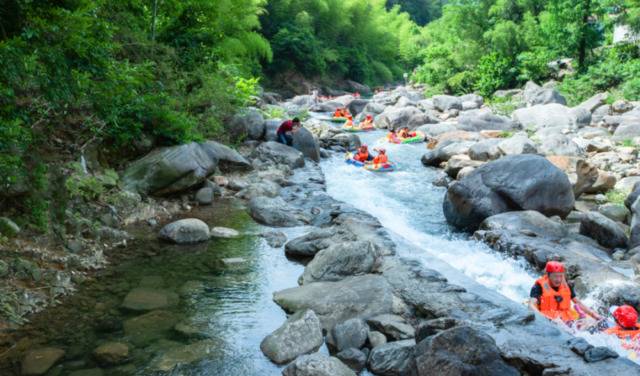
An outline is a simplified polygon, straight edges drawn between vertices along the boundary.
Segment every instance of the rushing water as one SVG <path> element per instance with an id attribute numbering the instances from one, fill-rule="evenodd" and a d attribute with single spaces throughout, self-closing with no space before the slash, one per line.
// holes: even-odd
<path id="1" fill-rule="evenodd" d="M 425 152 L 425 144 L 402 145 L 390 144 L 384 140 L 384 131 L 359 133 L 362 142 L 368 144 L 370 151 L 377 147 L 385 148 L 390 161 L 396 164 L 396 171 L 384 173 L 374 173 L 345 163 L 343 155 L 335 155 L 321 163 L 326 178 L 328 193 L 335 198 L 346 202 L 376 217 L 399 241 L 408 243 L 412 247 L 398 247 L 399 255 L 420 260 L 427 266 L 435 263 L 434 258 L 449 265 L 444 266 L 439 261 L 433 268 L 437 270 L 450 266 L 461 272 L 472 280 L 519 303 L 524 303 L 537 276 L 524 260 L 517 260 L 503 255 L 493 250 L 483 243 L 473 240 L 466 234 L 454 232 L 447 224 L 442 209 L 445 188 L 434 187 L 432 183 L 439 173 L 434 169 L 426 168 L 421 164 L 420 157 Z M 629 355 L 636 363 L 640 360 L 622 348 L 618 338 L 600 333 L 573 332 L 596 346 L 608 346 L 624 356 Z M 601 308 L 597 297 L 598 291 L 585 298 L 585 303 Z M 569 330 L 566 326 L 560 325 L 562 329 Z M 416 254 L 415 249 L 422 251 Z"/>

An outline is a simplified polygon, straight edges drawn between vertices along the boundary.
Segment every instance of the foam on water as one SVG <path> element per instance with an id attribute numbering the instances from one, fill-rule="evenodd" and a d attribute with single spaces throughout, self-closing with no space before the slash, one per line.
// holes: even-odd
<path id="1" fill-rule="evenodd" d="M 442 201 L 446 189 L 433 186 L 431 182 L 437 177 L 438 172 L 424 167 L 419 158 L 425 151 L 425 144 L 409 145 L 393 145 L 383 141 L 384 132 L 377 131 L 369 133 L 360 133 L 361 140 L 369 145 L 370 150 L 376 147 L 384 147 L 391 161 L 397 164 L 396 171 L 388 173 L 374 173 L 346 164 L 341 156 L 337 155 L 323 161 L 321 165 L 326 178 L 328 193 L 335 198 L 348 203 L 378 218 L 385 227 L 408 243 L 423 251 L 423 255 L 403 254 L 403 249 L 398 250 L 401 255 L 419 259 L 428 267 L 435 256 L 479 283 L 517 302 L 523 302 L 528 298 L 530 289 L 537 277 L 524 261 L 507 257 L 494 251 L 484 244 L 470 239 L 468 235 L 454 232 L 447 224 L 442 211 Z M 595 346 L 608 346 L 624 356 L 628 356 L 628 351 L 622 348 L 619 340 L 615 337 L 599 333 L 577 332 L 576 335 L 586 339 Z M 592 293 L 584 302 L 597 308 L 603 290 Z M 559 325 L 568 330 L 564 325 Z"/>

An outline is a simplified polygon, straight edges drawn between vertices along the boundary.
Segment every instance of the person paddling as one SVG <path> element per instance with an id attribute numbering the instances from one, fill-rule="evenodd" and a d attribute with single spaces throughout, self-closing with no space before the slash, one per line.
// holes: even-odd
<path id="1" fill-rule="evenodd" d="M 291 134 L 296 132 L 300 125 L 300 121 L 297 117 L 292 119 L 284 121 L 278 128 L 276 133 L 278 142 L 290 146 L 293 144 L 293 138 Z"/>
<path id="2" fill-rule="evenodd" d="M 373 158 L 369 152 L 368 150 L 368 146 L 364 143 L 358 150 L 357 154 L 352 158 L 355 160 L 364 163 L 368 161 L 374 160 L 373 159 Z"/>
<path id="3" fill-rule="evenodd" d="M 374 158 L 373 159 L 373 164 L 375 165 L 384 164 L 388 163 L 388 158 L 386 154 L 386 150 L 382 148 L 378 149 L 374 149 L 374 150 L 378 151 L 378 155 Z"/>
<path id="4" fill-rule="evenodd" d="M 566 281 L 565 268 L 562 263 L 555 261 L 549 261 L 546 265 L 544 275 L 536 281 L 530 292 L 530 301 L 529 306 L 551 320 L 559 319 L 566 323 L 570 323 L 580 318 L 578 312 L 571 305 L 572 301 L 576 307 L 588 315 L 599 321 L 603 318 L 587 307 L 577 298 L 573 289 Z"/>

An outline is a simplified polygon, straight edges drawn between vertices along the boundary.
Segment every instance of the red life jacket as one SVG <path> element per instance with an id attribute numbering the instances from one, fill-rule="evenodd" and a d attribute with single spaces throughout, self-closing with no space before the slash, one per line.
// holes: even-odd
<path id="1" fill-rule="evenodd" d="M 387 157 L 386 154 L 379 154 L 379 155 L 375 157 L 373 161 L 375 165 L 376 164 L 380 164 L 389 162 Z"/>
<path id="2" fill-rule="evenodd" d="M 540 298 L 539 310 L 543 315 L 552 320 L 560 318 L 562 321 L 567 322 L 575 320 L 579 317 L 576 311 L 571 308 L 571 291 L 565 280 L 563 282 L 556 292 L 551 286 L 548 275 L 544 275 L 535 282 L 542 287 L 542 294 Z"/>
<path id="3" fill-rule="evenodd" d="M 358 152 L 354 158 L 356 160 L 361 162 L 365 162 L 367 161 L 369 157 L 369 153 L 367 152 Z"/>

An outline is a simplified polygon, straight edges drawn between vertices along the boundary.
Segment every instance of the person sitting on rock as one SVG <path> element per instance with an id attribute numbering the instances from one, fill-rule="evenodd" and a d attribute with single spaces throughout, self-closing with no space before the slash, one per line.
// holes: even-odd
<path id="1" fill-rule="evenodd" d="M 616 308 L 613 313 L 613 317 L 616 325 L 603 331 L 608 334 L 614 334 L 621 339 L 629 341 L 629 342 L 633 340 L 640 341 L 640 326 L 638 323 L 638 314 L 634 307 L 626 304 Z"/>
<path id="2" fill-rule="evenodd" d="M 364 143 L 358 150 L 358 151 L 354 157 L 354 160 L 364 163 L 368 161 L 374 160 L 373 159 L 373 158 L 369 152 L 368 150 L 368 146 Z"/>
<path id="3" fill-rule="evenodd" d="M 300 121 L 297 117 L 292 119 L 284 121 L 278 128 L 276 133 L 278 142 L 290 146 L 293 144 L 293 138 L 292 133 L 296 132 L 300 126 Z"/>
<path id="4" fill-rule="evenodd" d="M 371 115 L 366 115 L 365 119 L 359 124 L 359 127 L 363 129 L 367 129 L 375 127 L 374 126 L 373 121 L 373 116 Z"/>
<path id="5" fill-rule="evenodd" d="M 578 300 L 572 287 L 566 282 L 565 269 L 562 263 L 555 261 L 548 261 L 545 267 L 545 275 L 537 280 L 531 290 L 530 295 L 530 307 L 552 320 L 559 319 L 568 324 L 580 319 L 580 315 L 572 306 L 572 302 L 581 311 L 599 321 L 603 318 Z"/>
<path id="6" fill-rule="evenodd" d="M 388 158 L 386 154 L 386 150 L 382 148 L 378 149 L 373 149 L 378 152 L 378 155 L 374 158 L 373 159 L 373 164 L 375 165 L 384 164 L 388 163 Z"/>

